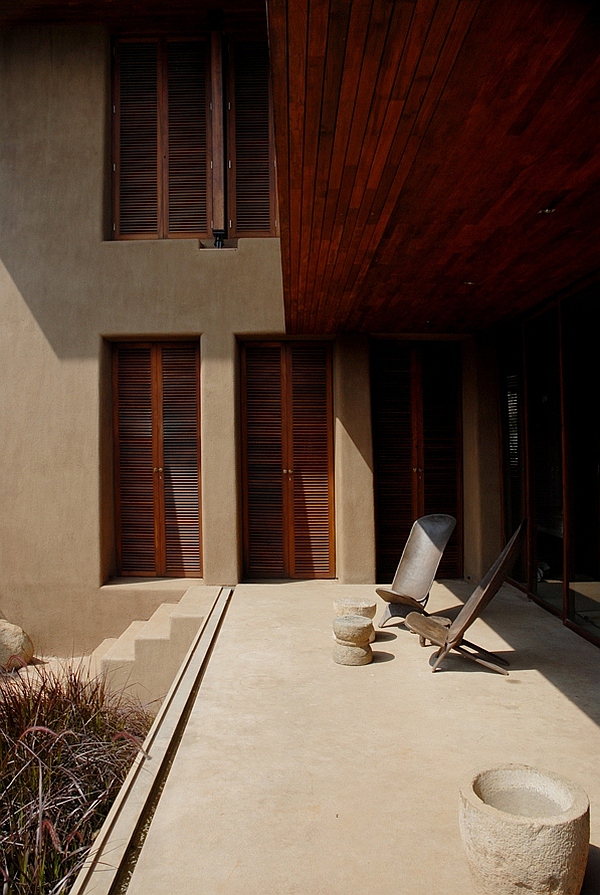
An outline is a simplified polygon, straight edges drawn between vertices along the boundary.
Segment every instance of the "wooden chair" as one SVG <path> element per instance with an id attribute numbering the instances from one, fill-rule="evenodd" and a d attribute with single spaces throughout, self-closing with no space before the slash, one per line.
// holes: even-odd
<path id="1" fill-rule="evenodd" d="M 454 517 L 444 514 L 432 514 L 421 517 L 414 522 L 405 546 L 390 589 L 378 588 L 375 592 L 389 603 L 379 622 L 380 628 L 393 616 L 405 617 L 407 606 L 423 611 L 428 599 L 431 587 L 444 550 L 456 524 Z"/>
<path id="2" fill-rule="evenodd" d="M 509 674 L 503 667 L 509 664 L 502 658 L 466 640 L 464 635 L 467 630 L 479 616 L 497 592 L 511 569 L 520 551 L 526 530 L 526 520 L 523 520 L 501 553 L 462 608 L 454 621 L 447 627 L 443 626 L 446 620 L 437 620 L 435 616 L 425 616 L 416 612 L 409 613 L 405 620 L 406 627 L 420 636 L 421 645 L 425 645 L 426 640 L 440 647 L 434 655 L 432 670 L 435 671 L 452 649 L 461 655 L 501 674 Z"/>

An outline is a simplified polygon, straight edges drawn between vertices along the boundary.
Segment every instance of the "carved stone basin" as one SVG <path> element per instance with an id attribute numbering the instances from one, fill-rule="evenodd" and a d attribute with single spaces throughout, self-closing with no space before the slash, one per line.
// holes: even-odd
<path id="1" fill-rule="evenodd" d="M 589 798 L 579 787 L 555 774 L 523 765 L 507 764 L 482 771 L 470 776 L 460 788 L 459 822 L 461 836 L 474 882 L 481 895 L 571 895 L 579 895 L 586 868 L 589 846 Z"/>

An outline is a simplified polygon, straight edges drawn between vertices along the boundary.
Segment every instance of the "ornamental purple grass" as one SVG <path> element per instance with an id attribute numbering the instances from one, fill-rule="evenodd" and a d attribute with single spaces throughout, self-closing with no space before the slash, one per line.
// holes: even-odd
<path id="1" fill-rule="evenodd" d="M 90 679 L 83 665 L 65 666 L 55 672 L 39 665 L 35 671 L 0 676 L 0 894 L 5 895 L 56 895 L 67 892 L 84 862 L 94 836 L 102 824 L 152 723 L 153 717 L 125 693 L 111 693 L 102 677 Z"/>

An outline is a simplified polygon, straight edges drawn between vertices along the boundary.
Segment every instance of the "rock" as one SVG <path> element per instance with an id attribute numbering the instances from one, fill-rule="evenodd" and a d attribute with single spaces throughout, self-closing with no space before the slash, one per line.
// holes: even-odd
<path id="1" fill-rule="evenodd" d="M 0 619 L 0 666 L 5 669 L 9 670 L 14 667 L 19 667 L 20 661 L 27 664 L 32 660 L 34 653 L 34 646 L 30 638 L 24 630 L 16 625 L 10 623 L 4 619 Z"/>

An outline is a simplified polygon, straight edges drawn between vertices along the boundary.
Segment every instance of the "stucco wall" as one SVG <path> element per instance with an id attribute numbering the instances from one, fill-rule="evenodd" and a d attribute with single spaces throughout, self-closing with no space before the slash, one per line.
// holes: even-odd
<path id="1" fill-rule="evenodd" d="M 7 30 L 0 35 L 0 309 L 0 391 L 3 449 L 0 453 L 0 613 L 27 628 L 41 651 L 75 652 L 95 646 L 103 637 L 118 635 L 132 619 L 147 617 L 163 599 L 177 600 L 185 588 L 162 582 L 110 584 L 116 570 L 112 460 L 111 340 L 121 338 L 185 336 L 201 340 L 202 515 L 204 579 L 207 584 L 236 584 L 240 572 L 238 336 L 285 333 L 279 240 L 240 240 L 237 250 L 200 249 L 196 240 L 110 241 L 110 40 L 103 27 L 40 26 Z M 346 337 L 336 347 L 335 400 L 337 573 L 342 581 L 371 581 L 374 574 L 373 503 L 367 343 L 364 338 Z"/>
<path id="2" fill-rule="evenodd" d="M 120 633 L 129 619 L 149 612 L 165 595 L 158 589 L 146 593 L 99 587 L 114 570 L 110 411 L 110 367 L 108 346 L 112 337 L 190 335 L 201 340 L 202 486 L 205 579 L 207 583 L 235 583 L 238 572 L 238 497 L 236 431 L 236 333 L 283 333 L 284 324 L 279 243 L 276 239 L 241 240 L 237 250 L 200 250 L 196 240 L 110 242 L 108 221 L 110 116 L 109 38 L 102 28 L 39 27 L 10 30 L 2 34 L 0 83 L 0 302 L 2 321 L 0 336 L 2 443 L 0 485 L 0 612 L 26 627 L 40 646 L 60 651 L 90 648 L 103 636 Z"/>
<path id="3" fill-rule="evenodd" d="M 338 578 L 345 583 L 359 583 L 375 581 L 375 543 L 373 474 L 368 337 L 360 335 L 344 335 L 337 338 L 334 359 L 334 372 L 335 436 L 336 447 L 335 470 L 337 557 Z"/>

